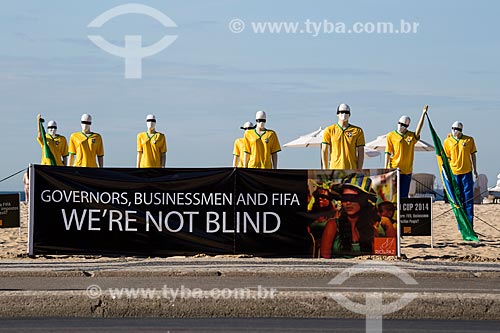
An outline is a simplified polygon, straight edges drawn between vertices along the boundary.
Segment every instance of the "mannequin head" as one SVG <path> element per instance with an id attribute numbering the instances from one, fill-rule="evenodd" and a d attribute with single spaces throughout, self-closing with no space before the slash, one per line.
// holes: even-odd
<path id="1" fill-rule="evenodd" d="M 452 124 L 452 128 L 451 133 L 455 138 L 459 139 L 462 135 L 463 125 L 461 122 L 456 121 Z"/>
<path id="2" fill-rule="evenodd" d="M 254 129 L 255 127 L 252 122 L 245 122 L 240 128 L 246 131 L 247 130 Z"/>
<path id="3" fill-rule="evenodd" d="M 342 104 L 339 105 L 337 109 L 337 115 L 339 124 L 343 125 L 347 125 L 349 123 L 350 113 L 351 115 L 350 108 L 347 104 L 342 103 Z"/>
<path id="4" fill-rule="evenodd" d="M 263 111 L 258 111 L 256 114 L 256 127 L 261 130 L 265 129 L 266 119 L 266 113 Z"/>
<path id="5" fill-rule="evenodd" d="M 81 124 L 82 132 L 88 134 L 90 131 L 92 120 L 92 119 L 91 115 L 87 114 L 83 114 L 81 118 Z"/>
<path id="6" fill-rule="evenodd" d="M 398 123 L 398 132 L 402 134 L 404 134 L 407 130 L 410 124 L 411 120 L 409 116 L 405 115 L 404 115 L 400 117 Z"/>
<path id="7" fill-rule="evenodd" d="M 149 131 L 155 131 L 156 125 L 156 119 L 155 115 L 151 114 L 148 114 L 146 118 L 147 127 Z"/>
<path id="8" fill-rule="evenodd" d="M 47 130 L 48 134 L 50 134 L 53 138 L 56 134 L 57 130 L 57 123 L 54 121 L 52 120 L 48 122 L 47 126 Z"/>

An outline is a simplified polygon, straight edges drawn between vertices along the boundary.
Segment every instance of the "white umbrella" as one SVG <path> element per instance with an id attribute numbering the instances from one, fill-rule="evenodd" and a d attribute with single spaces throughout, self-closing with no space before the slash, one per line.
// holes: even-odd
<path id="1" fill-rule="evenodd" d="M 296 139 L 284 144 L 284 147 L 320 147 L 321 145 L 324 130 L 320 127 L 319 129 L 313 132 L 303 135 Z"/>
<path id="2" fill-rule="evenodd" d="M 365 149 L 368 148 L 373 149 L 380 152 L 381 151 L 385 151 L 386 145 L 386 139 L 387 135 L 380 135 L 382 136 L 378 136 L 375 140 L 369 142 L 365 144 Z M 415 151 L 435 151 L 434 146 L 422 140 L 419 140 L 415 146 Z"/>
<path id="3" fill-rule="evenodd" d="M 320 127 L 319 129 L 310 133 L 303 135 L 298 138 L 287 143 L 282 146 L 287 147 L 321 147 L 324 129 Z M 365 148 L 365 157 L 373 157 L 380 156 L 381 153 L 379 151 L 366 147 Z"/>

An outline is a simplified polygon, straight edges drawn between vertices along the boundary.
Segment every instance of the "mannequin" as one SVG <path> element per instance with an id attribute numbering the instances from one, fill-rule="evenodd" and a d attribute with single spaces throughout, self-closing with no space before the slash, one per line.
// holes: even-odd
<path id="1" fill-rule="evenodd" d="M 52 120 L 48 122 L 47 127 L 47 131 L 45 135 L 45 144 L 44 142 L 41 130 L 44 120 L 42 119 L 40 113 L 37 116 L 37 140 L 40 145 L 42 149 L 42 154 L 41 165 L 53 165 L 62 166 L 66 165 L 67 161 L 68 151 L 68 146 L 66 138 L 64 136 L 57 134 L 57 122 Z M 53 160 L 47 156 L 45 149 L 49 149 L 51 154 L 54 158 Z"/>
<path id="2" fill-rule="evenodd" d="M 24 173 L 23 178 L 23 184 L 25 196 L 25 202 L 29 202 L 29 191 L 30 193 L 29 186 L 29 169 Z"/>
<path id="3" fill-rule="evenodd" d="M 265 128 L 267 117 L 265 111 L 258 111 L 256 114 L 256 128 L 253 130 L 246 130 L 244 137 L 245 146 L 244 163 L 244 167 L 254 168 L 277 169 L 278 163 L 278 158 L 277 154 L 281 149 L 277 134 L 272 130 Z"/>
<path id="4" fill-rule="evenodd" d="M 461 195 L 460 201 L 466 212 L 471 225 L 473 224 L 474 210 L 474 192 L 473 188 L 474 184 L 474 178 L 477 179 L 478 175 L 476 161 L 476 153 L 477 151 L 474 139 L 470 136 L 463 134 L 463 123 L 456 121 L 452 125 L 451 132 L 444 141 L 443 146 L 445 152 L 449 160 L 451 169 L 454 175 L 459 187 Z"/>
<path id="5" fill-rule="evenodd" d="M 337 112 L 338 122 L 326 128 L 323 135 L 322 150 L 322 169 L 362 169 L 364 161 L 364 148 L 365 142 L 364 133 L 361 128 L 349 123 L 351 112 L 350 107 L 346 104 L 340 104 L 337 108 Z"/>
<path id="6" fill-rule="evenodd" d="M 232 166 L 235 167 L 244 167 L 243 157 L 244 158 L 245 157 L 244 150 L 244 137 L 235 140 L 234 144 L 233 153 L 233 161 Z M 245 122 L 240 128 L 244 130 L 245 131 L 253 129 L 255 129 L 255 126 L 250 122 Z"/>
<path id="7" fill-rule="evenodd" d="M 408 130 L 411 120 L 409 116 L 405 115 L 401 116 L 399 119 L 396 130 L 388 133 L 386 138 L 385 161 L 385 168 L 400 168 L 400 198 L 407 198 L 411 181 L 414 157 L 414 147 L 420 139 L 420 135 L 428 108 L 429 106 L 425 105 L 415 132 L 412 132 Z"/>
<path id="8" fill-rule="evenodd" d="M 72 134 L 70 138 L 69 151 L 70 156 L 68 166 L 87 167 L 98 167 L 102 168 L 104 165 L 104 151 L 102 138 L 100 134 L 91 132 L 92 117 L 88 114 L 83 114 L 81 118 L 81 132 L 76 132 Z"/>
<path id="9" fill-rule="evenodd" d="M 167 148 L 166 139 L 164 134 L 156 131 L 156 119 L 155 115 L 149 114 L 146 118 L 147 131 L 137 134 L 137 159 L 136 168 L 164 168 L 166 164 L 166 156 Z"/>

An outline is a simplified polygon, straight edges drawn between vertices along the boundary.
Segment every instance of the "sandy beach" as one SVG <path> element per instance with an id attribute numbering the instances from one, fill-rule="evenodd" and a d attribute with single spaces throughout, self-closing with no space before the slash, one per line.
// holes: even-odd
<path id="1" fill-rule="evenodd" d="M 457 228 L 457 224 L 450 205 L 441 201 L 433 203 L 433 247 L 431 247 L 431 237 L 403 237 L 401 243 L 402 259 L 419 260 L 444 260 L 449 261 L 492 262 L 500 261 L 500 204 L 489 204 L 475 205 L 475 230 L 479 236 L 480 242 L 469 242 L 463 241 Z M 21 228 L 6 228 L 0 229 L 0 258 L 27 258 L 28 220 L 28 205 L 21 202 Z M 54 256 L 67 259 L 69 256 Z M 42 256 L 38 259 L 46 258 Z M 97 258 L 92 255 L 92 259 Z M 83 256 L 74 256 L 80 258 Z"/>

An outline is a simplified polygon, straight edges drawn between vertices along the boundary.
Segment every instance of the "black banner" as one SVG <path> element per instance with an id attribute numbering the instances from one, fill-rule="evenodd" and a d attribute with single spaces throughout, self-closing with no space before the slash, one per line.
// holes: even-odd
<path id="1" fill-rule="evenodd" d="M 428 197 L 422 197 L 418 198 L 401 198 L 400 217 L 401 236 L 432 236 L 432 198 Z"/>
<path id="2" fill-rule="evenodd" d="M 30 254 L 83 254 L 161 256 L 208 254 L 248 254 L 257 256 L 318 257 L 321 232 L 311 230 L 311 225 L 317 222 L 320 215 L 324 216 L 326 210 L 316 211 L 311 204 L 319 186 L 339 191 L 343 177 L 356 174 L 345 169 L 341 172 L 302 170 L 272 170 L 229 168 L 186 169 L 84 168 L 41 166 L 35 165 L 34 170 L 34 210 L 30 224 Z M 392 189 L 394 177 L 384 174 L 385 170 L 374 176 L 383 195 L 389 193 L 393 198 L 397 193 Z M 341 207 L 340 198 L 331 196 L 328 209 L 335 211 Z M 375 242 L 371 236 L 370 250 L 365 250 L 372 254 Z M 357 175 L 363 177 L 369 178 L 370 171 L 365 171 L 366 175 Z"/>
<path id="3" fill-rule="evenodd" d="M 20 225 L 20 201 L 19 194 L 0 194 L 0 228 L 4 228 L 19 227 Z"/>
<path id="4" fill-rule="evenodd" d="M 310 256 L 310 241 L 307 231 L 308 221 L 304 216 L 306 215 L 308 194 L 307 179 L 308 174 L 306 170 L 274 170 L 252 169 L 236 169 L 236 187 L 237 191 L 236 214 L 235 220 L 240 226 L 240 232 L 235 233 L 236 253 L 251 253 L 260 256 Z M 260 229 L 258 233 L 253 226 L 256 221 L 260 221 Z"/>

